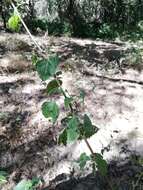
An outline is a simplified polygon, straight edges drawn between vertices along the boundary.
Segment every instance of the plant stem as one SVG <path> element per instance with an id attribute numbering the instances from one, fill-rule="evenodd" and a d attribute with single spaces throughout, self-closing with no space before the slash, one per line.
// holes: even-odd
<path id="1" fill-rule="evenodd" d="M 67 98 L 67 96 L 64 90 L 61 86 L 60 82 L 59 81 L 56 77 L 55 75 L 55 79 L 60 89 L 61 90 L 64 97 Z M 74 112 L 71 102 L 69 105 L 71 112 L 72 114 Z"/>
<path id="2" fill-rule="evenodd" d="M 84 138 L 84 142 L 85 142 L 87 146 L 90 151 L 91 154 L 94 155 L 94 151 L 93 150 L 87 139 L 88 138 Z M 67 98 L 67 96 L 63 88 L 62 88 L 60 83 L 58 79 L 55 77 L 55 79 L 60 89 L 61 90 L 64 97 Z M 73 108 L 71 103 L 70 102 L 69 106 L 72 114 L 75 114 L 72 112 L 74 112 Z"/>
<path id="3" fill-rule="evenodd" d="M 21 16 L 17 8 L 11 0 L 11 4 L 13 8 L 16 12 L 19 18 L 25 29 L 29 35 L 31 39 L 40 51 L 42 54 L 43 50 L 42 49 L 36 41 L 30 32 L 27 26 Z"/>
<path id="4" fill-rule="evenodd" d="M 84 140 L 92 155 L 94 155 L 94 152 L 87 139 L 85 138 Z"/>
<path id="5" fill-rule="evenodd" d="M 18 10 L 12 1 L 11 0 L 11 4 L 13 8 L 17 13 L 18 16 L 21 21 L 21 22 L 23 25 L 25 29 L 29 35 L 31 39 L 40 51 L 42 54 L 43 51 L 41 47 L 39 45 L 35 40 L 29 30 L 27 26 L 21 16 Z M 92 155 L 94 154 L 94 152 L 89 143 L 87 139 L 85 138 L 84 140 L 86 144 Z M 57 78 L 55 78 L 57 83 L 61 90 L 65 98 L 67 98 L 67 96 L 65 92 L 61 86 Z M 69 105 L 71 112 L 72 114 L 74 112 L 71 102 Z"/>

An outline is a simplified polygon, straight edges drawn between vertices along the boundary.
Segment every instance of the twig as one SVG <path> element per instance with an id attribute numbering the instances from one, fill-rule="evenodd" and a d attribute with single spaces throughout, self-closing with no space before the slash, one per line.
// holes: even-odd
<path id="1" fill-rule="evenodd" d="M 84 74 L 89 76 L 92 77 L 94 76 L 98 78 L 106 79 L 113 82 L 119 82 L 120 81 L 130 83 L 141 85 L 143 85 L 143 81 L 138 81 L 130 79 L 120 78 L 114 78 L 107 76 L 97 74 L 92 71 L 86 70 L 84 70 L 83 73 Z"/>
<path id="2" fill-rule="evenodd" d="M 120 78 L 113 78 L 106 76 L 104 76 L 96 74 L 95 76 L 99 78 L 103 78 L 109 80 L 110 81 L 117 82 L 121 81 L 131 83 L 140 84 L 138 85 L 143 85 L 143 81 L 137 81 L 128 79 Z"/>
<path id="3" fill-rule="evenodd" d="M 11 0 L 11 4 L 14 10 L 16 11 L 17 15 L 19 18 L 25 29 L 29 35 L 31 39 L 42 54 L 43 51 L 42 48 L 41 48 L 32 35 L 29 30 L 21 16 L 17 8 Z"/>

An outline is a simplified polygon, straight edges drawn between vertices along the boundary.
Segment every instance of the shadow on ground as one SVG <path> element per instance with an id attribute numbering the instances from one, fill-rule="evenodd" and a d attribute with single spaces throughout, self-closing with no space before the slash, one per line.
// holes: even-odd
<path id="1" fill-rule="evenodd" d="M 143 173 L 142 158 L 134 154 L 133 155 L 131 154 L 130 156 L 125 162 L 121 164 L 121 161 L 114 160 L 109 163 L 108 167 L 108 171 L 107 176 L 103 177 L 99 172 L 96 172 L 96 174 L 90 174 L 85 177 L 79 178 L 74 178 L 73 176 L 69 176 L 65 174 L 62 174 L 58 176 L 53 180 L 50 182 L 50 186 L 47 187 L 42 190 L 110 190 L 114 189 L 121 190 L 130 190 L 132 189 L 137 190 L 141 190 L 143 187 Z M 71 178 L 68 180 L 66 179 Z"/>
<path id="2" fill-rule="evenodd" d="M 11 173 L 12 179 L 16 183 L 24 177 L 31 178 L 30 176 L 41 177 L 47 173 L 55 165 L 60 163 L 64 160 L 68 160 L 68 153 L 57 150 L 56 137 L 61 128 L 60 124 L 54 128 L 41 119 L 37 122 L 37 117 L 41 114 L 40 105 L 46 97 L 44 93 L 43 87 L 40 89 L 41 82 L 35 74 L 31 74 L 31 66 L 27 60 L 22 58 L 21 54 L 15 57 L 16 51 L 19 50 L 19 46 L 12 49 L 8 47 L 4 48 L 4 44 L 0 48 L 0 53 L 3 58 L 1 64 L 4 60 L 8 63 L 9 73 L 4 69 L 4 75 L 1 76 L 2 80 L 0 84 L 0 108 L 5 115 L 0 118 L 1 129 L 5 127 L 5 132 L 0 134 L 0 168 Z M 112 121 L 112 119 L 120 114 L 120 116 L 127 113 L 127 119 L 130 119 L 136 108 L 133 103 L 137 96 L 136 91 L 142 98 L 142 92 L 138 86 L 120 80 L 116 81 L 110 80 L 106 78 L 94 76 L 87 76 L 79 72 L 81 74 L 78 79 L 76 71 L 81 71 L 85 67 L 91 67 L 92 70 L 100 68 L 101 70 L 107 66 L 113 68 L 118 67 L 119 59 L 121 59 L 124 48 L 123 44 L 91 43 L 87 42 L 82 44 L 82 40 L 75 40 L 67 41 L 61 39 L 51 45 L 51 51 L 58 53 L 64 66 L 69 63 L 75 68 L 75 71 L 69 73 L 64 73 L 65 79 L 64 79 L 68 84 L 69 88 L 76 92 L 76 90 L 72 87 L 81 81 L 78 85 L 86 92 L 85 103 L 85 111 L 91 115 L 93 120 L 98 124 L 108 125 L 108 122 Z M 116 185 L 120 187 L 120 190 L 129 190 L 134 185 L 138 185 L 133 190 L 140 190 L 137 188 L 143 185 L 143 181 L 140 175 L 143 171 L 141 164 L 139 164 L 139 157 L 135 158 L 135 164 L 131 159 L 125 164 L 117 166 L 121 161 L 112 161 L 109 165 L 109 172 L 108 176 L 109 180 L 113 186 Z M 75 179 L 73 174 L 62 174 L 52 181 L 47 189 L 48 190 L 108 190 L 109 184 L 106 180 L 97 173 L 96 177 L 91 174 L 83 178 Z M 122 151 L 128 155 L 129 147 L 125 146 L 128 139 L 121 136 L 120 141 L 116 146 L 121 148 Z M 13 80 L 13 73 L 16 77 L 20 77 L 16 71 L 19 71 L 26 74 L 26 78 Z M 8 61 L 4 55 L 9 51 L 13 51 L 12 55 L 9 54 Z M 24 47 L 22 43 L 21 51 L 24 51 L 26 46 L 24 42 Z M 19 68 L 19 58 L 22 61 L 20 71 Z M 74 149 L 67 147 L 68 151 L 74 152 Z M 14 59 L 17 64 L 11 67 L 11 63 L 14 63 Z M 72 76 L 72 80 L 68 82 L 70 74 Z M 118 133 L 115 125 L 114 130 Z M 141 145 L 136 148 L 142 149 Z M 36 122 L 31 122 L 36 119 Z M 85 82 L 83 86 L 81 85 Z M 129 135 L 131 138 L 131 133 Z M 95 139 L 93 139 L 95 144 Z"/>

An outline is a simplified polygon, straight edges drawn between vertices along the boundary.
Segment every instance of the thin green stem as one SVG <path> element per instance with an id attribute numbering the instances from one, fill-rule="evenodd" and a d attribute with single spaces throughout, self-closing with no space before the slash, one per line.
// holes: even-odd
<path id="1" fill-rule="evenodd" d="M 67 96 L 63 88 L 62 88 L 60 83 L 58 79 L 55 77 L 55 79 L 60 89 L 61 90 L 64 97 L 67 98 Z M 84 140 L 87 146 L 90 151 L 91 154 L 94 155 L 94 152 L 92 148 L 87 139 L 88 138 L 84 138 Z M 71 113 L 74 114 L 73 108 L 71 102 L 69 105 Z"/>
<path id="2" fill-rule="evenodd" d="M 61 86 L 61 85 L 58 79 L 55 77 L 55 79 L 64 97 L 67 98 L 66 92 L 64 90 Z M 69 105 L 71 113 L 73 114 L 74 111 L 71 103 Z"/>

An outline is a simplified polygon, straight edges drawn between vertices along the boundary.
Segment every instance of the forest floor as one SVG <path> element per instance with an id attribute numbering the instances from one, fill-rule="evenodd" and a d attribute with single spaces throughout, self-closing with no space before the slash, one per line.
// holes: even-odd
<path id="1" fill-rule="evenodd" d="M 60 67 L 63 73 L 62 77 L 63 83 L 63 87 L 74 95 L 78 95 L 82 89 L 86 93 L 84 106 L 78 107 L 79 111 L 86 113 L 92 118 L 93 123 L 97 125 L 100 129 L 98 133 L 91 137 L 89 141 L 95 152 L 103 152 L 104 158 L 109 162 L 109 173 L 108 178 L 114 190 L 116 185 L 119 190 L 130 189 L 135 190 L 143 189 L 143 169 L 142 165 L 143 147 L 143 72 L 143 62 L 134 66 L 126 63 L 119 65 L 119 60 L 124 59 L 122 54 L 133 46 L 130 44 L 121 42 L 117 43 L 69 38 L 63 37 L 59 38 L 42 36 L 43 37 L 34 37 L 40 46 L 49 53 L 57 53 L 60 58 Z M 42 103 L 49 98 L 45 92 L 46 82 L 41 82 L 31 62 L 32 51 L 35 49 L 28 36 L 23 34 L 12 34 L 0 33 L 0 168 L 9 172 L 9 182 L 0 189 L 5 190 L 10 190 L 21 178 L 42 177 L 47 188 L 40 188 L 46 190 L 103 190 L 108 189 L 107 180 L 102 179 L 100 175 L 93 176 L 88 168 L 84 172 L 80 172 L 75 162 L 83 152 L 90 153 L 83 141 L 72 144 L 65 147 L 57 145 L 56 138 L 60 131 L 60 120 L 63 115 L 61 113 L 57 126 L 53 128 L 49 122 L 42 116 L 41 109 Z M 54 96 L 57 101 L 64 113 L 63 102 L 63 97 Z"/>

